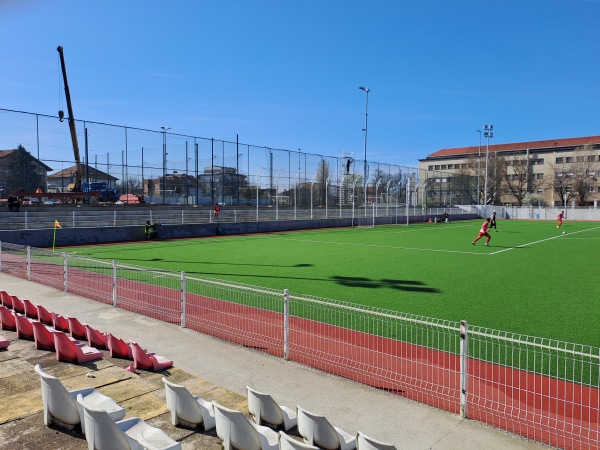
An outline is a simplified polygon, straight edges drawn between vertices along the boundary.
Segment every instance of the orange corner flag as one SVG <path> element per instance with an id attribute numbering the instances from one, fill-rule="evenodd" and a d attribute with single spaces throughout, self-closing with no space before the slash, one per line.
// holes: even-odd
<path id="1" fill-rule="evenodd" d="M 62 228 L 60 222 L 59 224 L 58 220 L 55 220 L 54 225 L 55 228 Z"/>

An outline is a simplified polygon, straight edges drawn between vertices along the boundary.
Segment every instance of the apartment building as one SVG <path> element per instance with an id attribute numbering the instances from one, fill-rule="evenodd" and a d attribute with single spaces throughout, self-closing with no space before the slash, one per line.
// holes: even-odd
<path id="1" fill-rule="evenodd" d="M 460 185 L 464 187 L 460 197 L 462 203 L 467 202 L 483 204 L 483 198 L 487 198 L 487 204 L 516 205 L 530 203 L 558 206 L 568 205 L 597 207 L 600 200 L 600 136 L 581 137 L 525 142 L 487 145 L 486 141 L 480 146 L 441 149 L 418 161 L 420 172 L 426 174 L 428 195 L 434 197 L 439 194 L 441 199 L 445 192 L 456 194 L 457 179 L 464 180 Z M 470 179 L 469 183 L 465 183 L 464 179 Z"/>

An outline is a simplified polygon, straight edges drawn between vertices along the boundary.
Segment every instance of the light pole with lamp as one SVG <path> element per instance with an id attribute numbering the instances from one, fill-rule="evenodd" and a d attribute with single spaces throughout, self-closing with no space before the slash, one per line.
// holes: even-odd
<path id="1" fill-rule="evenodd" d="M 363 176 L 364 176 L 363 182 L 364 186 L 365 206 L 365 215 L 366 217 L 367 199 L 367 146 L 368 124 L 368 101 L 370 89 L 360 85 L 359 89 L 364 91 L 366 94 L 366 102 L 365 117 L 364 140 L 364 172 Z"/>
<path id="2" fill-rule="evenodd" d="M 484 125 L 484 135 L 487 139 L 486 153 L 485 170 L 484 196 L 484 207 L 487 206 L 488 200 L 488 174 L 489 152 L 489 139 L 493 137 L 493 125 Z"/>
<path id="3" fill-rule="evenodd" d="M 163 204 L 166 204 L 166 175 L 167 167 L 166 169 L 167 161 L 167 154 L 168 154 L 166 150 L 167 149 L 166 144 L 166 132 L 172 128 L 169 127 L 161 127 L 163 135 L 163 183 L 162 190 L 163 200 Z"/>
<path id="4" fill-rule="evenodd" d="M 476 130 L 479 134 L 479 140 L 478 161 L 478 168 L 477 177 L 478 181 L 477 190 L 477 205 L 481 204 L 481 177 L 480 179 L 481 171 L 481 160 L 480 162 L 481 154 L 481 130 L 478 129 Z"/>

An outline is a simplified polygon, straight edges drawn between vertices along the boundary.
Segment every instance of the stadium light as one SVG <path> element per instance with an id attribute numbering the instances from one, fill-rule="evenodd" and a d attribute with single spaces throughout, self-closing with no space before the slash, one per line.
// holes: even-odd
<path id="1" fill-rule="evenodd" d="M 487 139 L 486 155 L 485 168 L 485 176 L 484 199 L 484 206 L 487 206 L 488 200 L 487 201 L 488 191 L 488 174 L 489 152 L 489 139 L 493 137 L 493 125 L 484 125 L 484 135 Z"/>
<path id="2" fill-rule="evenodd" d="M 358 88 L 366 93 L 366 102 L 365 117 L 364 140 L 364 179 L 363 181 L 364 185 L 365 207 L 365 216 L 366 218 L 367 198 L 367 145 L 368 123 L 368 101 L 370 89 L 363 86 L 361 86 Z"/>

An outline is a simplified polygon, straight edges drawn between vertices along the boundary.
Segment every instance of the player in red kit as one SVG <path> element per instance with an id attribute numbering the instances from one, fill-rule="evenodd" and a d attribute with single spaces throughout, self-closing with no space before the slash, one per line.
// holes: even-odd
<path id="1" fill-rule="evenodd" d="M 489 242 L 491 238 L 491 237 L 487 230 L 490 223 L 490 218 L 487 218 L 483 223 L 477 238 L 472 242 L 472 245 L 475 245 L 476 242 L 484 236 L 486 236 L 487 237 L 485 245 L 489 247 Z"/>
<path id="2" fill-rule="evenodd" d="M 558 215 L 558 223 L 557 228 L 561 229 L 563 221 L 564 211 L 561 211 Z"/>

